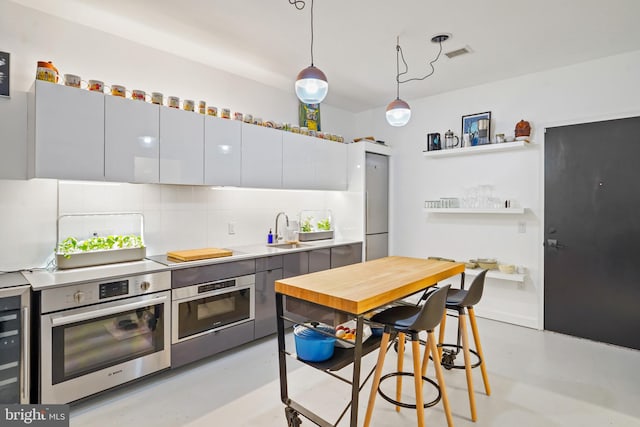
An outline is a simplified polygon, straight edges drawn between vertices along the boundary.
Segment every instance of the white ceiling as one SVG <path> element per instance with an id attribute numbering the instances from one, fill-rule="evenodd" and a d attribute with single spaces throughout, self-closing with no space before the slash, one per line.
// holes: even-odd
<path id="1" fill-rule="evenodd" d="M 451 39 L 442 45 L 445 53 L 468 45 L 474 53 L 451 59 L 443 55 L 435 65 L 435 74 L 423 81 L 406 83 L 400 86 L 400 97 L 408 100 L 629 51 L 640 50 L 640 0 L 316 0 L 314 6 L 314 63 L 327 74 L 330 85 L 326 103 L 353 112 L 383 106 L 395 98 L 396 36 L 400 36 L 400 42 L 409 66 L 409 77 L 420 77 L 429 71 L 428 62 L 438 53 L 438 45 L 429 41 L 437 33 L 451 33 Z M 310 0 L 300 11 L 284 0 L 12 0 L 17 3 L 74 21 L 150 46 L 292 92 L 296 74 L 310 64 Z"/>

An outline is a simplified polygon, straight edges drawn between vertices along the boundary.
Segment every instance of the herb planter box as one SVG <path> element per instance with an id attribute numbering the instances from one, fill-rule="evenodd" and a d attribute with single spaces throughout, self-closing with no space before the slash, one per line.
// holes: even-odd
<path id="1" fill-rule="evenodd" d="M 310 241 L 330 239 L 334 239 L 334 233 L 333 229 L 328 231 L 303 232 L 299 232 L 298 237 L 299 241 Z"/>
<path id="2" fill-rule="evenodd" d="M 78 253 L 74 253 L 67 257 L 61 254 L 56 254 L 56 261 L 58 269 L 66 269 L 83 267 L 107 264 L 124 262 L 141 260 L 145 258 L 146 254 L 146 247 L 140 248 L 132 248 L 116 249 L 100 251 L 94 251 Z"/>
<path id="3" fill-rule="evenodd" d="M 58 241 L 56 245 L 55 258 L 58 269 L 67 269 L 133 261 L 141 260 L 146 257 L 146 249 L 143 238 L 144 225 L 142 213 L 97 213 L 95 214 L 72 214 L 60 216 L 58 220 Z"/>

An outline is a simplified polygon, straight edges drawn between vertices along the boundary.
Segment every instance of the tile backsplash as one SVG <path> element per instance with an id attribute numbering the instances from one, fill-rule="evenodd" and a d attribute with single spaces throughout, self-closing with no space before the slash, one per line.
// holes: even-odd
<path id="1" fill-rule="evenodd" d="M 56 242 L 56 220 L 61 215 L 87 213 L 142 212 L 144 219 L 144 235 L 148 255 L 160 254 L 166 251 L 202 247 L 215 247 L 236 246 L 266 242 L 267 232 L 273 227 L 277 212 L 283 211 L 293 220 L 301 210 L 332 209 L 336 228 L 336 237 L 361 239 L 362 215 L 352 215 L 362 210 L 361 197 L 356 193 L 327 191 L 275 190 L 215 187 L 44 180 L 14 181 L 0 179 L 0 199 L 4 208 L 0 210 L 2 236 L 6 243 L 0 250 L 0 270 L 5 271 L 46 266 Z M 233 224 L 234 234 L 229 234 L 229 223 Z"/>

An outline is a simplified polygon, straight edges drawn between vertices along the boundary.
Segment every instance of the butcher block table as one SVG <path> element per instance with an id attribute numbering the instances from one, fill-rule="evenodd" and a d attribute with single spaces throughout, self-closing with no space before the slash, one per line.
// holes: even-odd
<path id="1" fill-rule="evenodd" d="M 463 263 L 407 257 L 392 256 L 347 266 L 279 280 L 275 282 L 281 394 L 282 402 L 286 405 L 285 412 L 289 427 L 296 427 L 300 425 L 299 413 L 317 425 L 324 427 L 336 426 L 351 407 L 350 426 L 357 427 L 359 390 L 364 384 L 360 384 L 361 357 L 379 347 L 379 338 L 371 337 L 362 345 L 364 318 L 367 313 L 435 285 L 439 282 L 461 273 L 463 281 L 465 267 Z M 304 362 L 309 365 L 328 372 L 335 377 L 342 378 L 329 372 L 339 370 L 353 362 L 352 381 L 347 381 L 352 387 L 352 397 L 350 403 L 340 416 L 335 424 L 327 421 L 288 397 L 286 365 L 287 356 L 292 354 L 285 349 L 285 320 L 296 323 L 296 319 L 285 317 L 284 308 L 284 296 L 315 304 L 344 316 L 357 319 L 355 346 L 351 349 L 336 348 L 334 356 L 326 362 Z"/>

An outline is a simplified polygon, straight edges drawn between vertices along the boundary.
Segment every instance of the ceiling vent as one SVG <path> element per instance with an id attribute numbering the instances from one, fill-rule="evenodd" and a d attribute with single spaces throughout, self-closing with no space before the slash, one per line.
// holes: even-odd
<path id="1" fill-rule="evenodd" d="M 465 47 L 445 53 L 445 54 L 449 59 L 473 52 L 469 46 L 465 46 Z"/>

